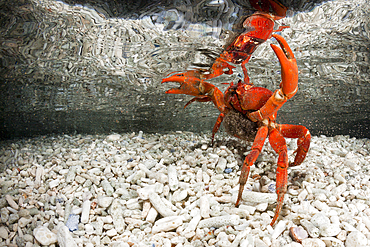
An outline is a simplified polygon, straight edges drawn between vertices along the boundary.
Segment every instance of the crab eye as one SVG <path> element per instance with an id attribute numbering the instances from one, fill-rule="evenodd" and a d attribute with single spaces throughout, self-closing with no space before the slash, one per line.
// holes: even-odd
<path id="1" fill-rule="evenodd" d="M 244 86 L 244 90 L 247 91 L 252 87 L 250 84 L 245 84 Z"/>

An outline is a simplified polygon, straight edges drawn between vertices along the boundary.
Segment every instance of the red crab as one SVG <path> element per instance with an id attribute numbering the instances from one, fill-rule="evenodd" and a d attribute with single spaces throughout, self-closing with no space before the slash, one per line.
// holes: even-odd
<path id="1" fill-rule="evenodd" d="M 297 93 L 298 75 L 298 68 L 292 51 L 284 38 L 274 33 L 273 37 L 279 42 L 281 49 L 272 43 L 271 46 L 279 60 L 281 67 L 282 82 L 280 84 L 280 88 L 273 92 L 265 88 L 255 86 L 247 80 L 239 81 L 235 86 L 232 82 L 224 94 L 215 86 L 188 73 L 176 74 L 162 80 L 162 83 L 169 82 L 179 82 L 181 87 L 169 89 L 166 93 L 173 94 L 184 94 L 196 96 L 186 104 L 185 107 L 194 101 L 203 102 L 212 101 L 221 113 L 218 118 L 212 132 L 212 141 L 222 122 L 224 119 L 224 126 L 227 132 L 241 139 L 254 139 L 251 151 L 246 157 L 243 164 L 240 177 L 240 186 L 236 206 L 239 204 L 249 174 L 250 168 L 256 160 L 260 153 L 265 141 L 268 135 L 271 146 L 278 155 L 276 178 L 277 205 L 274 217 L 270 225 L 273 225 L 277 219 L 283 205 L 284 196 L 287 190 L 287 168 L 290 166 L 296 166 L 302 163 L 309 149 L 311 136 L 306 127 L 298 125 L 282 124 L 277 124 L 276 121 L 277 112 L 287 100 L 293 97 Z M 289 138 L 298 138 L 298 146 L 294 162 L 290 164 L 288 162 L 287 147 L 284 137 Z M 246 72 L 245 68 L 242 70 Z"/>

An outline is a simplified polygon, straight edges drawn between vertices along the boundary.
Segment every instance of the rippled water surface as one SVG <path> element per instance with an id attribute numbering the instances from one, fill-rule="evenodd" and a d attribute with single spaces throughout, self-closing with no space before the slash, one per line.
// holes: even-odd
<path id="1" fill-rule="evenodd" d="M 156 132 L 175 130 L 210 131 L 218 115 L 217 110 L 209 103 L 194 103 L 184 111 L 183 107 L 191 96 L 163 94 L 172 84 L 161 84 L 161 79 L 171 72 L 210 66 L 224 47 L 238 32 L 237 25 L 241 14 L 248 14 L 248 9 L 237 3 L 229 1 L 201 1 L 189 8 L 189 2 L 173 2 L 170 8 L 148 6 L 155 12 L 125 13 L 129 17 L 115 16 L 114 9 L 107 13 L 107 9 L 48 0 L 2 3 L 0 47 L 1 71 L 1 134 L 6 137 L 61 132 L 99 132 L 141 130 Z M 304 12 L 293 9 L 288 12 L 288 17 L 278 21 L 277 25 L 290 25 L 280 33 L 285 37 L 296 56 L 299 68 L 299 92 L 279 112 L 279 122 L 303 124 L 312 130 L 314 134 L 346 134 L 369 137 L 370 81 L 369 55 L 370 41 L 370 7 L 366 0 L 338 0 L 323 3 Z M 277 41 L 269 40 L 260 46 L 254 53 L 247 67 L 252 83 L 273 90 L 278 88 L 280 80 L 280 66 L 269 44 Z M 242 71 L 238 66 L 236 73 L 215 78 L 209 81 L 224 90 L 227 86 L 220 83 L 236 81 L 242 77 Z"/>

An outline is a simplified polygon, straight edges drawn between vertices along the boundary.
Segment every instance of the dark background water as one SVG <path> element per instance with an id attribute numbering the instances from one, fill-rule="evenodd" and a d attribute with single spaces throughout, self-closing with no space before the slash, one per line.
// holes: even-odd
<path id="1" fill-rule="evenodd" d="M 237 33 L 236 25 L 243 16 L 247 16 L 255 11 L 247 1 L 136 1 L 24 1 L 0 1 L 0 134 L 3 139 L 65 133 L 101 133 L 134 131 L 161 132 L 184 130 L 199 132 L 210 132 L 219 114 L 211 103 L 194 103 L 184 110 L 183 106 L 192 97 L 183 95 L 165 95 L 164 91 L 175 85 L 160 84 L 162 78 L 170 72 L 194 68 L 194 64 L 210 65 L 213 59 L 203 55 L 205 50 L 219 55 L 230 37 Z M 370 86 L 369 50 L 370 25 L 369 16 L 370 8 L 366 1 L 281 1 L 290 7 L 289 15 L 278 23 L 291 26 L 281 32 L 294 51 L 300 71 L 299 92 L 278 112 L 278 123 L 304 124 L 315 135 L 331 135 L 343 134 L 358 137 L 369 137 Z M 247 67 L 251 80 L 254 84 L 275 90 L 280 82 L 280 66 L 269 46 L 271 39 L 257 49 Z M 209 81 L 224 90 L 227 86 L 220 83 L 236 81 L 241 77 L 242 73 L 239 67 L 233 75 L 224 75 Z"/>

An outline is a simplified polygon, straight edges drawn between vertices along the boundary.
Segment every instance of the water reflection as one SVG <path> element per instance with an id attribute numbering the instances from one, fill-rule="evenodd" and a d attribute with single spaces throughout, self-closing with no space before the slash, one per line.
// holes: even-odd
<path id="1" fill-rule="evenodd" d="M 210 130 L 218 114 L 209 104 L 193 104 L 185 114 L 182 109 L 186 96 L 168 97 L 162 93 L 166 90 L 159 82 L 168 72 L 185 70 L 201 66 L 209 66 L 217 55 L 223 51 L 224 46 L 238 31 L 235 27 L 239 17 L 252 11 L 238 1 L 202 1 L 196 4 L 190 1 L 175 1 L 165 8 L 142 5 L 142 12 L 132 13 L 137 19 L 115 17 L 114 10 L 101 9 L 97 11 L 92 8 L 57 1 L 43 0 L 2 3 L 0 32 L 1 84 L 1 135 L 23 134 L 46 131 L 127 131 L 133 128 L 155 131 L 173 129 Z M 295 52 L 300 71 L 299 91 L 295 97 L 280 110 L 280 122 L 303 124 L 312 129 L 315 134 L 324 133 L 355 132 L 365 135 L 370 106 L 369 93 L 369 37 L 370 33 L 369 6 L 365 0 L 355 1 L 338 0 L 325 3 L 308 12 L 300 13 L 291 11 L 290 16 L 278 22 L 291 26 L 281 32 Z M 247 67 L 251 79 L 255 84 L 274 90 L 280 82 L 279 65 L 267 41 L 255 51 Z M 242 72 L 240 68 L 232 75 L 222 75 L 211 82 L 223 89 L 221 82 L 229 82 L 242 77 Z M 348 124 L 357 124 L 359 129 L 346 130 Z M 199 122 L 199 115 L 203 116 Z"/>

